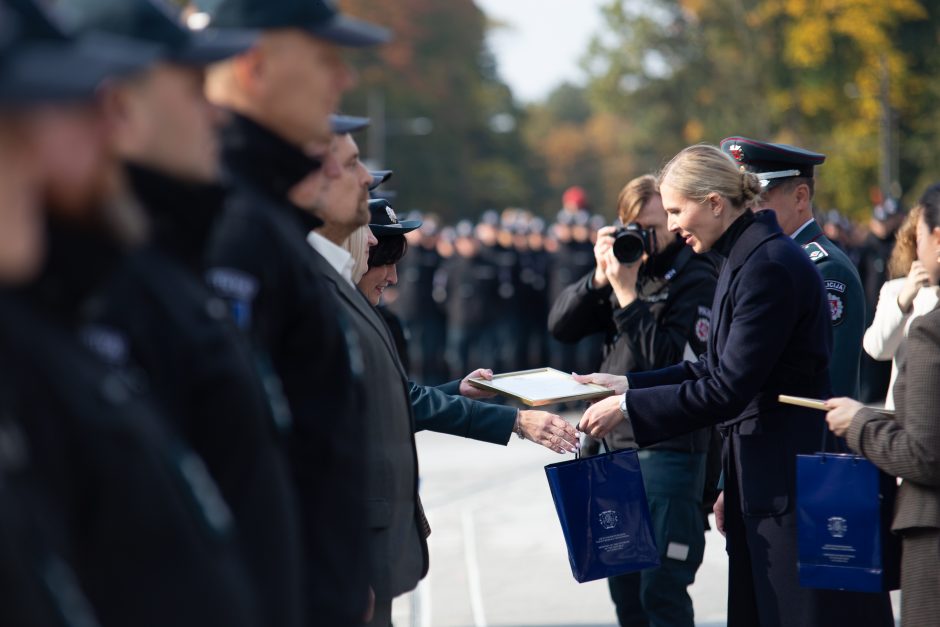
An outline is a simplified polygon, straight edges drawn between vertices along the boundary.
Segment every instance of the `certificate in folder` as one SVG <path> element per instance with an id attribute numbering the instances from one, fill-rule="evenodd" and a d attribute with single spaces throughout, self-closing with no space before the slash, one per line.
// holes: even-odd
<path id="1" fill-rule="evenodd" d="M 470 379 L 469 383 L 475 387 L 492 391 L 504 396 L 516 399 L 529 406 L 541 406 L 580 400 L 596 400 L 615 394 L 612 390 L 599 385 L 578 383 L 571 375 L 551 368 L 535 369 L 494 375 L 491 381 L 483 379 Z"/>

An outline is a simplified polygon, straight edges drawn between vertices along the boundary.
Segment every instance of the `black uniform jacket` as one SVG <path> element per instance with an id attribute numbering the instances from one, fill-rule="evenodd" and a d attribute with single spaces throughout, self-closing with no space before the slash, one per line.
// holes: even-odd
<path id="1" fill-rule="evenodd" d="M 694 360 L 705 353 L 711 321 L 711 306 L 718 274 L 718 264 L 712 255 L 697 255 L 680 241 L 676 242 L 641 268 L 637 286 L 638 298 L 627 307 L 621 308 L 609 285 L 597 290 L 592 287 L 593 271 L 564 290 L 554 304 L 549 316 L 549 329 L 556 339 L 565 342 L 574 342 L 599 332 L 605 332 L 604 358 L 600 371 L 617 374 L 655 370 L 679 363 L 684 359 Z M 689 452 L 708 452 L 710 434 L 708 429 L 691 434 L 684 434 L 656 444 L 652 447 Z M 634 446 L 634 438 L 629 423 L 625 421 L 617 426 L 610 442 L 617 449 Z"/>
<path id="2" fill-rule="evenodd" d="M 27 288 L 0 295 L 0 353 L 17 366 L 6 373 L 15 392 L 13 412 L 22 419 L 30 461 L 62 532 L 52 547 L 73 570 L 102 625 L 184 625 L 201 626 L 258 625 L 254 595 L 234 539 L 233 517 L 204 465 L 151 402 L 143 396 L 136 376 L 107 366 L 78 340 L 80 311 L 95 305 L 88 297 L 121 258 L 108 240 L 79 233 L 63 234 L 54 226 L 47 265 L 41 278 Z"/>
<path id="3" fill-rule="evenodd" d="M 103 357 L 142 368 L 152 393 L 161 401 L 174 425 L 203 459 L 234 514 L 238 539 L 255 582 L 266 625 L 278 626 L 300 625 L 302 616 L 300 535 L 294 494 L 284 449 L 275 425 L 289 428 L 290 416 L 279 396 L 272 400 L 282 413 L 275 418 L 250 347 L 230 318 L 227 306 L 204 285 L 202 263 L 208 231 L 222 209 L 223 193 L 217 186 L 187 184 L 136 165 L 127 167 L 137 197 L 153 221 L 152 243 L 129 257 L 97 294 L 98 304 L 90 314 L 85 336 Z M 269 386 L 276 395 L 279 387 L 276 382 Z"/>
<path id="4" fill-rule="evenodd" d="M 362 371 L 357 339 L 349 330 L 342 311 L 313 265 L 315 253 L 305 240 L 308 232 L 320 222 L 287 200 L 287 191 L 318 166 L 299 150 L 247 118 L 236 115 L 223 134 L 223 159 L 232 187 L 225 210 L 216 225 L 208 250 L 207 278 L 211 286 L 229 302 L 237 323 L 249 334 L 260 359 L 269 362 L 281 380 L 292 418 L 287 449 L 301 511 L 309 624 L 359 624 L 366 607 L 368 590 L 367 545 L 365 538 L 363 424 L 356 402 L 356 373 Z"/>

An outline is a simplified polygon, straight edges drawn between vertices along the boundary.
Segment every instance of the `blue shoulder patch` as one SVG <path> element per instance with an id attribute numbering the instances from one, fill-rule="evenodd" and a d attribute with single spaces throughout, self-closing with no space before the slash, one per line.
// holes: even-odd
<path id="1" fill-rule="evenodd" d="M 815 242 L 811 242 L 802 246 L 803 250 L 807 253 L 812 262 L 817 263 L 828 257 L 830 255 L 822 246 Z"/>

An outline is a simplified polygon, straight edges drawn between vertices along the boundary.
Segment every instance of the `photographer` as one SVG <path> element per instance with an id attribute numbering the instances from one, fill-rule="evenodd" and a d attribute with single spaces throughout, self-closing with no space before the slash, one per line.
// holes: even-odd
<path id="1" fill-rule="evenodd" d="M 624 227 L 601 227 L 594 250 L 596 269 L 561 292 L 549 315 L 549 328 L 556 340 L 573 343 L 593 333 L 604 332 L 606 336 L 601 372 L 618 374 L 659 369 L 685 360 L 696 360 L 705 350 L 711 322 L 711 307 L 719 268 L 712 255 L 698 255 L 667 229 L 667 218 L 654 176 L 636 177 L 621 190 L 617 212 Z M 708 512 L 714 497 L 719 461 L 713 444 L 718 442 L 713 428 L 706 428 L 643 449 L 639 456 L 662 564 L 659 568 L 608 579 L 620 625 L 693 625 L 692 603 L 687 591 L 702 560 L 704 548 L 704 512 Z M 613 450 L 637 447 L 628 421 L 621 422 L 607 440 Z M 598 442 L 587 442 L 586 451 L 597 451 Z"/>

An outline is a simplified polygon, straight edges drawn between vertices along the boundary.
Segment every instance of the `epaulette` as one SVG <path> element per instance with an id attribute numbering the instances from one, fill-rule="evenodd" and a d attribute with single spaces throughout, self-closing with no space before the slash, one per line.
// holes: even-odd
<path id="1" fill-rule="evenodd" d="M 822 246 L 815 242 L 810 242 L 802 246 L 803 250 L 808 254 L 810 260 L 815 263 L 818 263 L 829 256 L 829 254 Z"/>

